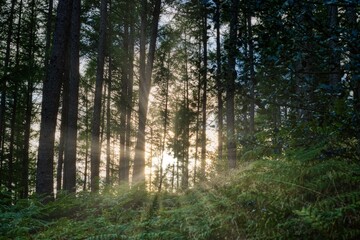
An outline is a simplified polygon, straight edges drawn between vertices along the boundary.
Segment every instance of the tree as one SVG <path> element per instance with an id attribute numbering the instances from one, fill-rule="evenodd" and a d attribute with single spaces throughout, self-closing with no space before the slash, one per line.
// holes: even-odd
<path id="1" fill-rule="evenodd" d="M 80 31 L 80 16 L 81 0 L 73 0 L 72 6 L 71 17 L 71 23 L 70 30 L 71 34 L 70 39 L 70 57 L 69 64 L 70 62 L 69 79 L 69 86 L 68 97 L 67 95 L 69 105 L 68 108 L 68 112 L 66 140 L 66 145 L 64 155 L 64 190 L 70 192 L 76 192 L 76 180 L 77 138 L 78 105 L 79 85 L 80 78 L 79 71 L 79 53 Z"/>
<path id="2" fill-rule="evenodd" d="M 145 178 L 145 132 L 147 113 L 148 109 L 149 97 L 151 86 L 151 78 L 154 59 L 156 46 L 156 42 L 158 34 L 158 25 L 160 16 L 161 8 L 161 0 L 156 0 L 155 3 L 152 18 L 151 30 L 149 47 L 146 64 L 145 66 L 145 31 L 147 24 L 146 16 L 147 2 L 146 0 L 142 0 L 141 27 L 140 50 L 140 65 L 139 102 L 139 119 L 137 136 L 137 140 L 135 152 L 133 175 L 133 183 L 139 183 L 144 182 Z"/>
<path id="3" fill-rule="evenodd" d="M 91 192 L 98 192 L 99 188 L 100 157 L 101 156 L 100 137 L 101 107 L 102 93 L 104 74 L 105 48 L 106 39 L 107 19 L 107 0 L 101 0 L 100 7 L 100 36 L 99 40 L 97 61 L 96 82 L 93 117 L 92 123 L 91 154 Z"/>
<path id="4" fill-rule="evenodd" d="M 221 23 L 220 19 L 221 15 L 221 1 L 219 0 L 215 0 L 216 8 L 215 13 L 215 17 L 216 39 L 216 62 L 217 66 L 216 77 L 217 99 L 218 107 L 218 158 L 219 162 L 222 160 L 223 156 L 223 98 L 222 67 L 221 56 L 222 58 L 221 49 L 221 36 L 220 31 Z"/>
<path id="5" fill-rule="evenodd" d="M 236 168 L 236 141 L 235 128 L 234 101 L 235 91 L 236 69 L 237 37 L 237 27 L 238 19 L 239 1 L 237 0 L 231 0 L 231 8 L 230 31 L 228 51 L 228 72 L 227 76 L 226 89 L 226 112 L 227 134 L 227 153 L 229 168 Z"/>
<path id="6" fill-rule="evenodd" d="M 10 11 L 9 16 L 7 21 L 8 25 L 7 27 L 6 46 L 5 55 L 4 59 L 3 72 L 1 84 L 1 91 L 0 114 L 0 164 L 1 168 L 3 166 L 4 158 L 4 151 L 5 151 L 4 147 L 5 139 L 4 141 L 5 131 L 5 118 L 6 110 L 7 86 L 9 75 L 11 47 L 13 31 L 13 22 L 15 9 L 16 0 L 12 0 L 11 3 Z M 0 177 L 0 184 L 2 182 Z"/>
<path id="7" fill-rule="evenodd" d="M 36 183 L 36 191 L 39 195 L 43 194 L 50 198 L 53 198 L 53 172 L 54 150 L 55 131 L 56 129 L 57 115 L 62 82 L 64 72 L 67 46 L 68 41 L 72 2 L 71 0 L 60 0 L 57 8 L 56 27 L 55 26 L 53 49 L 51 55 L 48 73 L 43 85 L 43 93 L 40 132 L 39 145 L 37 166 Z"/>
<path id="8" fill-rule="evenodd" d="M 208 54 L 207 47 L 208 37 L 207 33 L 208 29 L 208 24 L 207 17 L 208 19 L 207 8 L 207 4 L 209 4 L 205 1 L 204 5 L 202 6 L 201 7 L 203 11 L 202 22 L 202 41 L 203 53 L 202 51 L 203 57 L 202 55 L 203 65 L 201 70 L 202 72 L 202 80 L 201 78 L 202 84 L 202 112 L 201 135 L 201 178 L 204 179 L 206 178 L 206 149 L 207 137 L 206 133 L 207 121 L 207 74 Z"/>

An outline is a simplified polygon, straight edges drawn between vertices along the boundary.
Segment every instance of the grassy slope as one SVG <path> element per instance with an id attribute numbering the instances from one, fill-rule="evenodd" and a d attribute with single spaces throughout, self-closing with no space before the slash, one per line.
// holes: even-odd
<path id="1" fill-rule="evenodd" d="M 3 203 L 0 207 L 0 239 L 202 239 L 360 239 L 360 164 L 340 159 L 321 159 L 321 149 L 314 148 L 303 150 L 278 158 L 269 158 L 244 165 L 225 177 L 214 177 L 212 181 L 180 194 L 163 193 L 158 195 L 141 190 L 128 190 L 118 189 L 100 196 L 93 196 L 89 194 L 83 194 L 77 198 L 65 197 L 44 207 L 36 201 L 19 202 L 16 206 L 7 206 Z"/>

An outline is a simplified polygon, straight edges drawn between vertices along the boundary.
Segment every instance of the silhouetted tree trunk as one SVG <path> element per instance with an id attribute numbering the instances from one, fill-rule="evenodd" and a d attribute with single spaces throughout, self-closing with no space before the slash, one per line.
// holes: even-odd
<path id="1" fill-rule="evenodd" d="M 58 155 L 57 170 L 56 175 L 57 173 L 56 179 L 57 187 L 56 185 L 57 192 L 61 191 L 63 188 L 63 170 L 64 160 L 65 142 L 67 131 L 68 112 L 68 108 L 69 104 L 67 94 L 68 96 L 69 88 L 69 83 L 66 78 L 63 85 L 62 111 L 61 112 L 60 137 L 59 138 Z M 66 65 L 67 65 L 66 69 L 68 69 L 68 60 L 67 58 Z"/>
<path id="2" fill-rule="evenodd" d="M 86 114 L 85 119 L 85 151 L 84 170 L 84 174 L 83 191 L 86 191 L 87 189 L 88 177 L 88 167 L 89 163 L 88 162 L 89 156 L 90 138 L 89 140 L 90 126 L 90 118 L 88 114 L 89 110 L 89 102 L 87 94 L 85 94 L 85 110 Z M 85 92 L 88 92 L 88 88 L 89 87 L 85 86 Z"/>
<path id="3" fill-rule="evenodd" d="M 80 33 L 80 16 L 81 0 L 73 0 L 72 6 L 71 27 L 70 25 L 71 33 L 70 39 L 71 39 L 69 44 L 70 48 L 70 67 L 68 99 L 69 106 L 68 107 L 68 119 L 67 124 L 66 145 L 64 155 L 64 183 L 63 190 L 70 192 L 76 192 L 76 163 L 77 155 L 76 157 L 77 143 L 77 132 L 78 110 L 79 80 L 80 82 L 79 67 L 79 55 Z"/>
<path id="4" fill-rule="evenodd" d="M 237 76 L 235 66 L 236 66 L 237 38 L 237 30 L 238 16 L 239 0 L 231 0 L 231 12 L 230 29 L 230 33 L 228 53 L 228 69 L 226 89 L 226 108 L 227 130 L 227 142 L 228 160 L 229 168 L 231 169 L 236 167 L 236 146 L 235 123 L 234 105 L 235 89 L 235 81 Z"/>
<path id="5" fill-rule="evenodd" d="M 9 17 L 7 21 L 8 25 L 6 41 L 6 46 L 4 63 L 3 68 L 3 74 L 0 85 L 1 87 L 0 116 L 0 165 L 1 169 L 0 170 L 3 170 L 4 152 L 4 148 L 5 126 L 6 102 L 7 90 L 7 86 L 9 75 L 8 71 L 10 66 L 10 61 L 11 47 L 13 31 L 13 21 L 15 12 L 14 7 L 15 9 L 16 0 L 12 0 L 10 10 Z M 0 186 L 2 182 L 1 176 L 0 179 Z"/>
<path id="6" fill-rule="evenodd" d="M 129 74 L 128 68 L 128 64 L 129 64 L 128 60 L 129 48 L 129 25 L 127 17 L 124 24 L 124 33 L 123 46 L 125 53 L 125 57 L 122 63 L 121 92 L 119 107 L 120 105 L 120 162 L 119 181 L 120 183 L 125 182 L 128 177 L 128 170 L 127 168 L 128 164 L 125 153 L 126 137 L 126 117 L 127 107 L 128 87 L 129 79 L 128 72 Z"/>
<path id="7" fill-rule="evenodd" d="M 14 159 L 15 159 L 14 155 L 15 135 L 16 131 L 18 131 L 16 124 L 18 116 L 18 93 L 19 83 L 18 79 L 13 79 L 14 85 L 13 94 L 12 98 L 13 102 L 11 110 L 10 134 L 9 145 L 9 149 L 8 166 L 9 170 L 8 183 L 8 188 L 11 193 L 13 189 L 13 184 L 17 183 L 16 182 L 14 178 Z M 15 65 L 15 69 L 19 69 L 20 60 L 19 56 L 20 52 L 20 36 L 22 20 L 22 13 L 23 1 L 21 0 L 19 4 L 18 15 L 17 29 L 16 38 L 16 42 Z"/>
<path id="8" fill-rule="evenodd" d="M 57 177 L 56 175 L 57 183 L 57 193 L 63 189 L 64 181 L 64 154 L 66 146 L 68 124 L 69 104 L 70 106 L 68 95 L 69 97 L 69 85 L 70 63 L 69 58 L 70 50 L 67 46 L 66 54 L 65 65 L 62 83 L 63 83 L 62 90 L 62 102 L 61 117 L 60 132 L 60 136 L 58 150 Z"/>
<path id="9" fill-rule="evenodd" d="M 54 145 L 57 115 L 59 106 L 59 100 L 60 96 L 62 75 L 64 74 L 64 69 L 65 61 L 71 14 L 72 0 L 60 0 L 58 4 L 57 16 L 52 53 L 48 70 L 48 75 L 43 86 L 43 94 L 41 118 L 40 133 L 37 168 L 36 191 L 39 194 L 44 194 L 53 199 L 53 171 L 54 149 Z"/>
<path id="10" fill-rule="evenodd" d="M 96 83 L 94 104 L 94 108 L 92 126 L 91 152 L 91 192 L 98 192 L 99 188 L 100 157 L 101 153 L 100 132 L 101 112 L 102 98 L 102 94 L 104 69 L 105 51 L 106 36 L 106 32 L 107 24 L 106 26 L 107 16 L 107 0 L 101 0 L 100 11 L 100 35 L 98 49 L 97 69 L 96 76 Z"/>
<path id="11" fill-rule="evenodd" d="M 206 146 L 207 138 L 206 133 L 207 111 L 206 113 L 207 107 L 207 38 L 208 40 L 207 31 L 207 10 L 206 6 L 203 6 L 204 15 L 203 16 L 202 42 L 203 46 L 203 66 L 201 70 L 202 72 L 202 86 L 203 84 L 202 90 L 203 88 L 202 97 L 202 121 L 201 142 L 201 178 L 204 180 L 206 177 Z"/>
<path id="12" fill-rule="evenodd" d="M 125 161 L 124 168 L 127 169 L 123 171 L 125 175 L 123 181 L 127 183 L 129 182 L 130 159 L 131 149 L 131 120 L 133 104 L 132 103 L 134 75 L 133 72 L 134 64 L 133 66 L 134 56 L 134 41 L 135 43 L 134 37 L 135 36 L 134 29 L 135 31 L 134 23 L 133 19 L 131 19 L 130 26 L 129 41 L 128 60 L 129 64 L 128 65 L 128 74 L 127 95 L 126 108 L 127 106 L 126 119 L 126 132 L 125 136 L 126 136 L 125 142 L 126 146 L 125 151 L 126 151 L 125 156 Z M 134 8 L 133 4 L 130 3 L 130 8 L 129 12 L 132 12 Z"/>
<path id="13" fill-rule="evenodd" d="M 249 83 L 250 91 L 250 107 L 249 116 L 250 120 L 249 129 L 250 136 L 253 138 L 254 137 L 255 129 L 255 80 L 255 76 L 254 55 L 254 47 L 253 40 L 252 21 L 252 17 L 250 13 L 247 17 L 248 36 L 249 60 L 249 67 L 250 79 Z"/>
<path id="14" fill-rule="evenodd" d="M 133 175 L 133 183 L 144 182 L 145 180 L 145 132 L 146 122 L 148 107 L 149 97 L 151 86 L 151 78 L 152 72 L 155 53 L 158 30 L 158 25 L 160 16 L 161 6 L 161 0 L 156 0 L 155 3 L 152 19 L 151 31 L 149 47 L 146 66 L 144 66 L 144 59 L 139 63 L 141 64 L 140 69 L 139 97 L 139 118 L 136 148 L 135 149 L 135 153 Z M 146 12 L 147 6 L 146 1 L 143 1 L 143 7 L 144 9 L 142 15 L 145 14 L 145 18 L 143 15 L 142 20 L 141 34 L 145 34 L 146 21 L 145 21 L 146 16 Z M 140 55 L 144 55 L 141 51 L 145 51 L 145 41 L 144 36 L 142 36 L 140 46 L 143 49 L 140 49 Z"/>
<path id="15" fill-rule="evenodd" d="M 169 77 L 171 76 L 166 76 L 166 82 L 165 99 L 164 118 L 163 132 L 163 136 L 161 150 L 161 157 L 159 169 L 159 181 L 158 192 L 160 192 L 162 188 L 163 180 L 163 166 L 165 147 L 167 133 L 168 121 L 168 113 L 169 87 Z"/>
<path id="16" fill-rule="evenodd" d="M 193 180 L 194 184 L 196 183 L 197 173 L 198 152 L 199 144 L 199 133 L 200 115 L 200 111 L 201 85 L 201 42 L 199 41 L 198 45 L 198 49 L 199 57 L 197 67 L 198 71 L 199 71 L 197 75 L 198 78 L 197 95 L 196 94 L 197 99 L 196 122 L 196 127 L 195 131 L 196 131 L 195 143 L 194 170 L 194 175 Z"/>
<path id="17" fill-rule="evenodd" d="M 183 152 L 184 150 L 183 156 L 184 156 L 182 176 L 182 187 L 183 189 L 187 189 L 189 185 L 189 159 L 190 137 L 190 114 L 189 93 L 189 78 L 188 71 L 189 69 L 188 64 L 188 60 L 189 59 L 185 58 L 185 72 L 184 93 L 184 104 L 186 111 L 186 123 L 183 140 Z M 185 52 L 185 56 L 188 56 L 187 44 L 188 46 L 186 31 L 185 32 L 185 39 L 184 44 Z"/>
<path id="18" fill-rule="evenodd" d="M 110 56 L 109 55 L 109 59 L 108 80 L 108 88 L 107 97 L 106 102 L 107 100 L 106 107 L 106 177 L 105 182 L 108 187 L 111 183 L 110 176 L 111 154 L 111 148 L 110 144 L 111 136 L 111 107 L 110 109 L 111 103 L 112 82 L 112 61 Z"/>
<path id="19" fill-rule="evenodd" d="M 36 15 L 35 8 L 35 0 L 32 0 L 30 6 L 31 11 L 30 16 L 30 27 L 29 31 L 28 40 L 27 59 L 29 65 L 28 70 L 28 76 L 26 92 L 25 101 L 26 110 L 25 111 L 24 136 L 23 149 L 22 147 L 21 177 L 21 181 L 20 198 L 27 198 L 29 191 L 29 151 L 30 145 L 31 125 L 32 117 L 33 101 L 32 103 L 34 74 L 32 72 L 34 65 L 34 52 Z M 47 44 L 49 41 L 49 45 L 46 49 L 47 53 L 50 46 L 50 36 L 49 39 L 47 37 L 51 35 L 46 33 L 46 42 Z"/>
<path id="20" fill-rule="evenodd" d="M 216 36 L 216 60 L 217 64 L 216 81 L 217 94 L 218 110 L 218 158 L 219 164 L 222 159 L 223 155 L 223 96 L 222 75 L 221 50 L 221 42 L 220 27 L 221 23 L 220 20 L 221 8 L 220 4 L 221 4 L 220 0 L 215 0 L 216 6 L 215 18 Z"/>

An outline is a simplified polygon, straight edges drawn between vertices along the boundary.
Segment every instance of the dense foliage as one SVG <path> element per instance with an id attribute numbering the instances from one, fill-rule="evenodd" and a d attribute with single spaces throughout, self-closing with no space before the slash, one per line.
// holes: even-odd
<path id="1" fill-rule="evenodd" d="M 43 205 L 36 199 L 21 201 L 14 205 L 1 204 L 0 231 L 1 239 L 171 239 L 357 239 L 360 235 L 360 191 L 359 187 L 360 175 L 360 168 L 355 160 L 344 157 L 326 157 L 331 147 L 325 143 L 314 146 L 290 151 L 284 155 L 272 156 L 253 162 L 244 163 L 239 170 L 234 171 L 226 177 L 218 175 L 213 177 L 212 180 L 180 193 L 160 192 L 149 192 L 133 186 L 132 190 L 112 189 L 101 195 L 82 193 L 76 197 L 65 195 L 47 205 Z M 343 149 L 345 155 L 349 149 Z"/>

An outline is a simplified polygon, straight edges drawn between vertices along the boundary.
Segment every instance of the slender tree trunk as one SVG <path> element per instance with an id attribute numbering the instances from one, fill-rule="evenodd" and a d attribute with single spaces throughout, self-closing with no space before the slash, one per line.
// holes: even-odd
<path id="1" fill-rule="evenodd" d="M 101 112 L 102 98 L 102 93 L 104 73 L 105 48 L 106 38 L 107 4 L 107 0 L 101 0 L 100 13 L 100 34 L 98 50 L 97 68 L 96 77 L 96 83 L 94 104 L 94 108 L 92 126 L 91 152 L 91 192 L 99 192 L 99 187 L 100 157 L 101 153 L 100 132 Z"/>
<path id="2" fill-rule="evenodd" d="M 190 114 L 189 93 L 189 84 L 188 65 L 188 61 L 186 57 L 185 62 L 185 69 L 184 98 L 184 103 L 186 110 L 186 120 L 187 118 L 185 129 L 183 149 L 184 147 L 184 159 L 183 174 L 182 172 L 183 178 L 182 182 L 183 184 L 183 189 L 187 189 L 189 185 L 189 160 L 190 138 Z M 188 56 L 187 47 L 188 43 L 187 40 L 186 31 L 185 33 L 185 41 L 184 45 L 185 49 L 185 56 Z"/>
<path id="3" fill-rule="evenodd" d="M 58 192 L 62 190 L 63 182 L 63 172 L 64 156 L 65 142 L 67 131 L 66 132 L 67 126 L 68 116 L 68 109 L 67 109 L 69 105 L 68 102 L 68 97 L 63 97 L 62 101 L 62 111 L 61 118 L 60 133 L 60 137 L 58 151 L 58 156 L 57 169 L 56 174 L 57 174 L 56 178 L 57 184 L 56 188 Z M 67 95 L 69 86 L 67 81 L 65 81 L 63 85 L 63 95 L 65 96 L 65 92 Z"/>
<path id="4" fill-rule="evenodd" d="M 235 123 L 234 105 L 235 89 L 235 81 L 237 76 L 235 67 L 236 65 L 236 58 L 237 46 L 236 45 L 237 37 L 238 9 L 239 5 L 239 0 L 232 0 L 231 12 L 230 29 L 230 34 L 228 56 L 228 72 L 226 88 L 226 102 L 227 132 L 228 164 L 230 169 L 236 168 L 236 146 Z"/>
<path id="5" fill-rule="evenodd" d="M 11 111 L 10 135 L 9 144 L 9 160 L 8 165 L 9 165 L 8 188 L 11 193 L 13 189 L 13 184 L 15 183 L 14 178 L 14 152 L 15 138 L 15 134 L 17 130 L 16 128 L 18 105 L 18 90 L 19 84 L 17 80 L 15 78 L 14 83 L 13 98 L 13 103 Z M 16 43 L 15 66 L 16 70 L 17 69 L 19 68 L 20 60 L 19 56 L 20 52 L 20 35 L 22 19 L 22 13 L 23 1 L 21 0 L 19 4 L 19 13 L 17 26 Z"/>
<path id="6" fill-rule="evenodd" d="M 254 55 L 254 46 L 252 36 L 253 36 L 252 27 L 252 21 L 251 23 L 252 17 L 250 13 L 247 18 L 248 34 L 249 60 L 250 82 L 249 80 L 250 92 L 250 110 L 249 115 L 250 121 L 249 132 L 252 139 L 254 137 L 255 129 L 255 80 L 255 76 Z"/>
<path id="7" fill-rule="evenodd" d="M 167 76 L 166 79 L 166 83 L 165 100 L 164 119 L 163 133 L 163 137 L 161 149 L 161 157 L 159 175 L 159 181 L 158 192 L 161 192 L 163 181 L 163 166 L 165 147 L 166 140 L 168 121 L 168 103 L 169 81 L 169 77 L 171 76 Z"/>
<path id="8" fill-rule="evenodd" d="M 69 48 L 67 48 L 66 53 L 65 65 L 63 77 L 62 101 L 61 118 L 60 131 L 60 135 L 58 151 L 57 176 L 56 175 L 57 181 L 57 192 L 59 192 L 63 190 L 64 180 L 63 176 L 64 174 L 64 154 L 66 146 L 68 123 L 69 105 L 69 82 L 70 66 L 69 57 L 70 51 L 69 53 Z"/>
<path id="9" fill-rule="evenodd" d="M 197 168 L 198 156 L 199 140 L 199 136 L 200 112 L 200 101 L 201 95 L 200 97 L 201 91 L 201 61 L 200 57 L 201 53 L 201 42 L 199 41 L 198 51 L 199 53 L 198 65 L 197 68 L 199 72 L 198 75 L 198 80 L 197 95 L 197 99 L 196 124 L 196 129 L 195 148 L 195 154 L 194 159 L 195 157 L 194 164 L 194 176 L 193 181 L 195 186 L 197 175 Z"/>
<path id="10" fill-rule="evenodd" d="M 28 55 L 27 56 L 27 61 L 29 62 L 29 66 L 26 96 L 25 104 L 26 106 L 25 114 L 24 135 L 24 139 L 22 152 L 21 173 L 21 182 L 20 197 L 24 199 L 28 198 L 29 186 L 28 179 L 29 181 L 29 150 L 30 146 L 31 124 L 33 104 L 32 102 L 33 86 L 33 75 L 31 72 L 33 68 L 34 64 L 34 52 L 35 30 L 35 18 L 36 14 L 35 9 L 35 0 L 32 0 L 30 6 L 31 10 L 30 23 L 29 38 L 28 36 L 29 42 L 29 48 L 27 51 Z"/>
<path id="11" fill-rule="evenodd" d="M 10 66 L 10 62 L 11 46 L 13 31 L 13 22 L 15 10 L 14 9 L 16 4 L 16 0 L 12 0 L 11 2 L 10 13 L 8 20 L 7 19 L 8 25 L 6 43 L 5 57 L 4 61 L 3 74 L 0 85 L 1 94 L 0 109 L 0 167 L 3 167 L 4 155 L 4 151 L 5 125 L 6 103 L 7 88 L 8 78 L 8 70 Z M 2 181 L 1 176 L 0 178 L 0 187 L 2 183 Z"/>
<path id="12" fill-rule="evenodd" d="M 15 85 L 15 89 L 13 93 L 13 105 L 11 111 L 11 117 L 10 132 L 9 147 L 8 168 L 9 173 L 8 178 L 8 190 L 11 194 L 13 190 L 15 182 L 14 175 L 14 159 L 15 161 L 14 154 L 14 146 L 16 126 L 17 116 L 18 98 L 17 100 L 18 89 L 17 91 L 18 86 L 17 82 Z"/>
<path id="13" fill-rule="evenodd" d="M 76 190 L 76 163 L 77 155 L 76 157 L 77 143 L 77 132 L 78 110 L 79 80 L 80 82 L 79 67 L 79 56 L 80 34 L 80 16 L 81 0 L 73 0 L 72 7 L 71 28 L 70 57 L 70 73 L 69 80 L 68 103 L 69 103 L 68 110 L 68 114 L 66 140 L 66 146 L 64 154 L 64 185 L 63 187 L 65 191 L 72 192 L 74 193 Z"/>
<path id="14" fill-rule="evenodd" d="M 29 155 L 31 128 L 32 110 L 33 106 L 32 99 L 33 85 L 33 81 L 32 76 L 29 76 L 29 79 L 27 83 L 26 105 L 25 121 L 24 130 L 24 141 L 22 153 L 22 168 L 21 166 L 22 171 L 21 184 L 21 188 L 20 197 L 22 198 L 26 198 L 28 197 L 29 187 L 29 182 L 28 184 L 29 176 Z"/>
<path id="15" fill-rule="evenodd" d="M 84 176 L 83 191 L 86 191 L 87 187 L 88 171 L 88 167 L 89 151 L 90 141 L 89 137 L 90 127 L 90 120 L 88 115 L 89 109 L 88 102 L 89 104 L 88 98 L 86 93 L 85 95 L 85 109 L 86 113 L 85 120 L 85 151 Z M 88 92 L 88 88 L 86 86 L 85 88 L 85 92 Z"/>
<path id="16" fill-rule="evenodd" d="M 43 194 L 53 199 L 53 172 L 54 150 L 54 145 L 57 115 L 58 111 L 62 80 L 62 76 L 64 72 L 65 59 L 65 55 L 67 44 L 67 39 L 69 34 L 72 0 L 60 0 L 58 5 L 56 26 L 55 28 L 53 50 L 51 56 L 47 77 L 43 86 L 43 97 L 41 117 L 40 134 L 38 156 L 37 169 L 36 192 L 39 194 Z"/>
<path id="17" fill-rule="evenodd" d="M 204 6 L 203 27 L 203 33 L 202 37 L 203 47 L 203 58 L 202 79 L 203 88 L 202 97 L 202 122 L 201 143 L 201 177 L 204 181 L 206 178 L 206 146 L 207 138 L 206 133 L 207 111 L 206 113 L 207 107 L 207 37 L 207 13 L 206 6 Z"/>
<path id="18" fill-rule="evenodd" d="M 126 150 L 125 157 L 125 165 L 124 163 L 125 171 L 124 182 L 128 183 L 129 181 L 130 162 L 131 154 L 131 120 L 133 104 L 132 105 L 133 87 L 134 77 L 133 73 L 134 49 L 134 41 L 135 43 L 134 36 L 134 25 L 133 18 L 130 23 L 129 43 L 128 60 L 129 64 L 128 65 L 128 80 L 127 89 L 126 120 L 126 132 L 125 137 L 126 135 L 125 144 L 126 145 L 125 152 Z M 129 12 L 133 12 L 133 3 L 132 5 L 131 3 Z"/>
<path id="19" fill-rule="evenodd" d="M 127 18 L 124 24 L 124 36 L 123 45 L 125 52 L 125 57 L 122 66 L 121 90 L 120 103 L 119 102 L 120 108 L 120 164 L 119 179 L 120 183 L 125 182 L 128 178 L 128 171 L 127 167 L 128 163 L 127 162 L 125 153 L 126 137 L 126 120 L 128 89 L 128 85 L 129 81 L 128 76 L 129 70 L 128 72 L 128 67 L 129 61 L 128 63 L 129 43 L 129 26 Z"/>
<path id="20" fill-rule="evenodd" d="M 151 32 L 149 48 L 145 70 L 140 69 L 139 98 L 139 121 L 135 154 L 133 176 L 133 183 L 140 183 L 145 181 L 145 130 L 147 114 L 148 107 L 149 97 L 151 86 L 151 78 L 155 54 L 156 44 L 158 32 L 158 25 L 160 16 L 161 6 L 161 0 L 156 0 L 152 19 Z M 142 39 L 140 45 L 145 45 L 144 39 Z M 145 32 L 145 24 L 142 28 L 143 35 Z M 146 11 L 146 3 L 143 3 L 144 7 Z M 144 19 L 141 24 L 144 25 Z M 140 64 L 145 65 L 141 61 Z M 141 47 L 144 48 L 145 46 Z"/>
<path id="21" fill-rule="evenodd" d="M 222 160 L 223 156 L 223 96 L 222 77 L 222 73 L 221 52 L 221 40 L 220 27 L 221 23 L 220 20 L 221 8 L 220 3 L 221 5 L 220 0 L 216 0 L 218 1 L 215 1 L 216 5 L 215 21 L 216 31 L 216 60 L 217 64 L 216 81 L 217 92 L 218 112 L 218 160 L 219 164 Z"/>
<path id="22" fill-rule="evenodd" d="M 109 57 L 108 82 L 108 90 L 106 110 L 106 160 L 106 177 L 105 182 L 107 186 L 110 186 L 111 182 L 110 178 L 111 176 L 110 172 L 111 158 L 111 148 L 110 144 L 111 136 L 111 110 L 110 105 L 111 101 L 112 83 L 112 62 L 111 57 Z"/>

